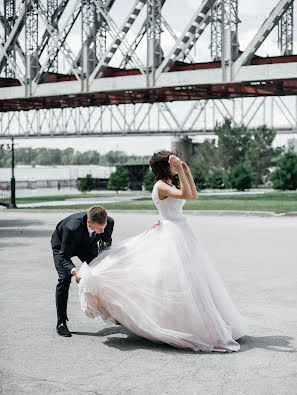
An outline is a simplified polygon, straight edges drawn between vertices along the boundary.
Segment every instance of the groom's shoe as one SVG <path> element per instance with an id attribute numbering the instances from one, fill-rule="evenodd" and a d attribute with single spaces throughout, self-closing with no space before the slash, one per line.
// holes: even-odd
<path id="1" fill-rule="evenodd" d="M 72 335 L 70 331 L 69 331 L 67 326 L 66 323 L 60 323 L 59 325 L 58 323 L 56 329 L 58 334 L 65 337 L 71 337 Z"/>

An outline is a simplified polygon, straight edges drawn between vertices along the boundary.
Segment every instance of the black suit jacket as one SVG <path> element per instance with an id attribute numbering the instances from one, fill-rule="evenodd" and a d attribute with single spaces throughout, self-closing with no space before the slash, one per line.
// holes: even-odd
<path id="1" fill-rule="evenodd" d="M 103 233 L 96 235 L 96 239 L 90 244 L 90 238 L 87 227 L 87 215 L 86 211 L 81 213 L 73 214 L 67 217 L 57 224 L 56 228 L 51 237 L 51 243 L 53 250 L 56 250 L 60 257 L 62 263 L 69 274 L 71 274 L 71 271 L 75 266 L 71 260 L 72 256 L 76 256 L 83 262 L 91 262 L 98 254 L 98 247 L 97 243 L 100 239 L 110 245 L 112 242 L 112 236 L 114 221 L 111 217 L 107 216 L 107 224 Z"/>

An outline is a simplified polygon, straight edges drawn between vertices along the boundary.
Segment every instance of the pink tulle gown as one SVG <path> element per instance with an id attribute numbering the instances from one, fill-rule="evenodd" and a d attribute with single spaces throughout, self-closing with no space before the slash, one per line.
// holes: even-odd
<path id="1" fill-rule="evenodd" d="M 102 252 L 89 265 L 83 264 L 79 272 L 80 277 L 79 290 L 81 307 L 88 317 L 101 316 L 104 320 L 117 321 L 138 335 L 156 342 L 164 342 L 179 348 L 189 348 L 194 350 L 217 351 L 237 351 L 241 347 L 236 340 L 244 335 L 245 329 L 240 315 L 229 296 L 220 278 L 201 248 L 182 211 L 185 200 L 168 197 L 161 201 L 158 196 L 158 185 L 163 181 L 157 181 L 153 187 L 152 198 L 160 214 L 160 220 L 143 233 L 125 240 L 118 245 Z"/>

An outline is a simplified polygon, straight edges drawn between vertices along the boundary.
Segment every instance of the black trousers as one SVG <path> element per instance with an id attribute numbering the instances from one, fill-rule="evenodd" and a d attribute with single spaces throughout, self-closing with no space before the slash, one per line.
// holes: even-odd
<path id="1" fill-rule="evenodd" d="M 58 283 L 56 287 L 56 299 L 57 321 L 58 324 L 63 323 L 65 324 L 67 319 L 67 310 L 68 294 L 69 288 L 71 281 L 72 275 L 68 273 L 61 262 L 59 254 L 59 250 L 53 249 L 53 254 L 54 262 L 58 275 Z"/>

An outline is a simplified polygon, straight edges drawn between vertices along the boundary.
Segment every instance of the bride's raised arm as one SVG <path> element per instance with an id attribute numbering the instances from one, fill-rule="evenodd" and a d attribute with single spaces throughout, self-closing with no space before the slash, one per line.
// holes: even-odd
<path id="1" fill-rule="evenodd" d="M 173 172 L 178 174 L 180 183 L 180 189 L 175 189 L 163 182 L 159 184 L 158 192 L 160 200 L 163 200 L 168 197 L 171 197 L 179 199 L 188 199 L 192 200 L 197 199 L 198 195 L 190 170 L 187 165 L 185 167 L 182 161 L 178 157 L 174 155 L 170 155 L 169 160 L 170 167 Z M 187 180 L 188 177 L 189 183 Z"/>
<path id="2" fill-rule="evenodd" d="M 194 200 L 198 198 L 198 194 L 194 180 L 190 169 L 186 163 L 184 162 L 182 162 L 183 169 L 185 174 L 186 174 L 189 184 L 191 192 L 192 197 L 190 198 Z"/>

